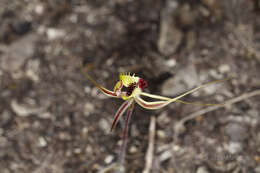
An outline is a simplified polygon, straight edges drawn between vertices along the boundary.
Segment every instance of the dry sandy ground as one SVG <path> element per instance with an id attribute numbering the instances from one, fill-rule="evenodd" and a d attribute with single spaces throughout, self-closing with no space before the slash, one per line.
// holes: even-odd
<path id="1" fill-rule="evenodd" d="M 175 103 L 156 111 L 145 110 L 136 105 L 131 122 L 125 165 L 126 172 L 139 173 L 145 169 L 152 173 L 220 173 L 224 172 L 241 173 L 260 173 L 260 60 L 260 21 L 259 0 L 141 0 L 66 0 L 32 0 L 0 0 L 0 142 L 0 173 L 95 173 L 117 161 L 121 140 L 122 124 L 119 123 L 115 131 L 111 133 L 109 131 L 113 116 L 122 101 L 105 97 L 90 82 L 82 72 L 81 63 L 99 83 L 111 90 L 117 80 L 119 72 L 132 72 L 144 78 L 149 83 L 146 92 L 173 97 L 198 85 L 219 79 L 230 78 L 229 80 L 220 84 L 210 86 L 184 98 L 188 101 L 211 103 L 221 103 L 232 100 L 230 105 L 210 110 L 204 114 L 196 112 L 207 107 Z M 154 147 L 146 158 L 148 146 Z M 152 123 L 155 127 L 150 132 L 148 128 Z M 183 120 L 190 115 L 197 115 L 193 118 Z M 154 132 L 154 137 L 148 137 Z M 152 161 L 150 167 L 147 161 Z"/>

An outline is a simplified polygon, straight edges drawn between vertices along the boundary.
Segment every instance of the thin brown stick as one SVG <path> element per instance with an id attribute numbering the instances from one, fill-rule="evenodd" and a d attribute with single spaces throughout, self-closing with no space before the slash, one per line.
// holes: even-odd
<path id="1" fill-rule="evenodd" d="M 210 113 L 208 112 L 214 111 L 220 108 L 227 106 L 229 106 L 236 103 L 244 100 L 255 96 L 260 95 L 260 90 L 256 90 L 254 91 L 240 95 L 240 96 L 234 98 L 227 101 L 222 105 L 219 105 L 208 107 L 204 109 L 202 109 L 187 116 L 178 122 L 182 125 L 184 125 L 185 122 L 195 118 L 198 116 L 199 116 L 203 114 Z"/>
<path id="2" fill-rule="evenodd" d="M 156 121 L 155 116 L 152 116 L 150 121 L 149 132 L 149 142 L 147 151 L 145 159 L 146 160 L 145 169 L 144 168 L 143 173 L 149 173 L 152 167 L 153 160 L 154 146 L 155 137 Z"/>

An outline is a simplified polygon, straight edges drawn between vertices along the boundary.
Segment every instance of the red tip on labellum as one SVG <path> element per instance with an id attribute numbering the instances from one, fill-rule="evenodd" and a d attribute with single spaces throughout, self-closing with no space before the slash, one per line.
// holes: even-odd
<path id="1" fill-rule="evenodd" d="M 138 82 L 138 85 L 141 90 L 142 90 L 148 86 L 147 82 L 143 79 L 141 77 Z"/>

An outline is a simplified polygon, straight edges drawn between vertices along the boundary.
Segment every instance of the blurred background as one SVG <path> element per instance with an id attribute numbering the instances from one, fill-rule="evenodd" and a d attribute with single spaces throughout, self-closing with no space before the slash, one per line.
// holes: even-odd
<path id="1" fill-rule="evenodd" d="M 223 103 L 238 97 L 237 102 L 208 112 L 185 121 L 182 119 L 208 107 L 175 103 L 156 111 L 145 110 L 136 105 L 131 121 L 125 165 L 126 172 L 137 173 L 142 172 L 146 166 L 146 154 L 148 145 L 152 142 L 149 138 L 150 117 L 155 117 L 155 135 L 153 144 L 152 163 L 148 172 L 159 173 L 217 173 L 221 172 L 244 173 L 260 173 L 260 107 L 259 102 L 260 76 L 260 0 L 66 0 L 0 0 L 0 154 L 0 173 L 96 173 L 117 160 L 121 142 L 122 125 L 119 124 L 114 132 L 109 132 L 113 117 L 122 100 L 108 98 L 98 91 L 84 75 L 84 69 L 103 86 L 112 89 L 120 72 L 132 72 L 145 79 L 149 83 L 146 92 L 173 97 L 203 83 L 220 79 L 229 78 L 231 79 L 220 84 L 212 85 L 184 98 L 188 101 L 208 103 Z"/>

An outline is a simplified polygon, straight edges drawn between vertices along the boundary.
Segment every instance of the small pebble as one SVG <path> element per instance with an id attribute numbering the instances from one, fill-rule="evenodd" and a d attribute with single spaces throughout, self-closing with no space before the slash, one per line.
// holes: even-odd
<path id="1" fill-rule="evenodd" d="M 68 133 L 62 132 L 61 131 L 58 135 L 59 139 L 62 140 L 67 141 L 71 139 L 71 137 Z"/>
<path id="2" fill-rule="evenodd" d="M 69 20 L 73 23 L 77 23 L 78 21 L 78 16 L 76 14 L 72 14 L 71 16 L 70 14 Z"/>
<path id="3" fill-rule="evenodd" d="M 49 119 L 54 116 L 49 112 L 43 112 L 45 113 L 41 113 L 40 112 L 39 117 L 45 119 Z"/>
<path id="4" fill-rule="evenodd" d="M 79 148 L 75 148 L 74 151 L 75 154 L 80 154 L 82 150 Z"/>
<path id="5" fill-rule="evenodd" d="M 242 147 L 241 143 L 237 142 L 231 142 L 227 144 L 224 144 L 224 148 L 230 153 L 232 154 L 236 154 L 242 151 L 243 148 Z"/>
<path id="6" fill-rule="evenodd" d="M 133 154 L 137 152 L 138 150 L 136 146 L 131 146 L 129 150 L 130 153 Z"/>
<path id="7" fill-rule="evenodd" d="M 85 127 L 82 129 L 82 133 L 85 135 L 89 134 L 88 133 L 88 129 L 89 128 Z"/>
<path id="8" fill-rule="evenodd" d="M 212 69 L 209 71 L 210 76 L 214 77 L 212 78 L 221 79 L 222 78 L 222 74 L 221 76 L 216 70 Z"/>
<path id="9" fill-rule="evenodd" d="M 90 93 L 91 92 L 91 88 L 88 86 L 87 85 L 84 89 L 85 94 L 86 93 Z"/>
<path id="10" fill-rule="evenodd" d="M 166 133 L 162 130 L 158 130 L 157 132 L 157 136 L 161 139 L 165 139 L 166 137 Z"/>
<path id="11" fill-rule="evenodd" d="M 33 70 L 29 69 L 26 71 L 26 76 L 32 80 L 33 81 L 37 83 L 39 80 L 39 75 L 38 77 L 37 72 L 36 74 Z"/>
<path id="12" fill-rule="evenodd" d="M 106 164 L 109 164 L 113 161 L 114 157 L 113 155 L 109 155 L 107 156 L 106 156 L 105 160 L 104 160 Z"/>
<path id="13" fill-rule="evenodd" d="M 47 36 L 49 40 L 54 40 L 65 36 L 65 32 L 63 30 L 54 28 L 48 28 L 46 32 L 47 32 Z"/>
<path id="14" fill-rule="evenodd" d="M 99 126 L 107 135 L 110 131 L 110 125 L 106 119 L 102 118 L 99 122 Z"/>
<path id="15" fill-rule="evenodd" d="M 24 117 L 29 116 L 31 112 L 26 106 L 19 104 L 16 100 L 12 100 L 11 103 L 11 107 L 14 112 L 19 116 Z"/>
<path id="16" fill-rule="evenodd" d="M 35 13 L 39 15 L 43 14 L 44 10 L 44 9 L 43 5 L 39 4 L 37 6 L 36 4 L 34 11 L 35 9 Z"/>
<path id="17" fill-rule="evenodd" d="M 169 67 L 173 67 L 176 66 L 176 60 L 172 58 L 170 59 L 166 61 L 165 60 L 165 65 Z"/>
<path id="18" fill-rule="evenodd" d="M 47 142 L 43 137 L 39 137 L 38 140 L 38 146 L 41 147 L 46 147 L 47 146 Z"/>
<path id="19" fill-rule="evenodd" d="M 220 65 L 218 69 L 219 69 L 219 72 L 223 74 L 226 73 L 230 72 L 230 66 L 227 64 L 224 64 Z"/>
<path id="20" fill-rule="evenodd" d="M 85 102 L 84 109 L 84 115 L 88 116 L 92 113 L 94 112 L 95 107 L 92 103 L 88 102 L 86 104 Z"/>
<path id="21" fill-rule="evenodd" d="M 172 148 L 174 152 L 175 150 L 175 152 L 180 150 L 180 146 L 178 145 L 173 145 Z"/>
<path id="22" fill-rule="evenodd" d="M 171 150 L 167 150 L 163 152 L 159 157 L 160 162 L 163 162 L 171 158 L 172 157 L 172 153 Z"/>
<path id="23" fill-rule="evenodd" d="M 93 151 L 93 150 L 91 146 L 87 146 L 85 150 L 87 154 L 91 154 Z"/>

